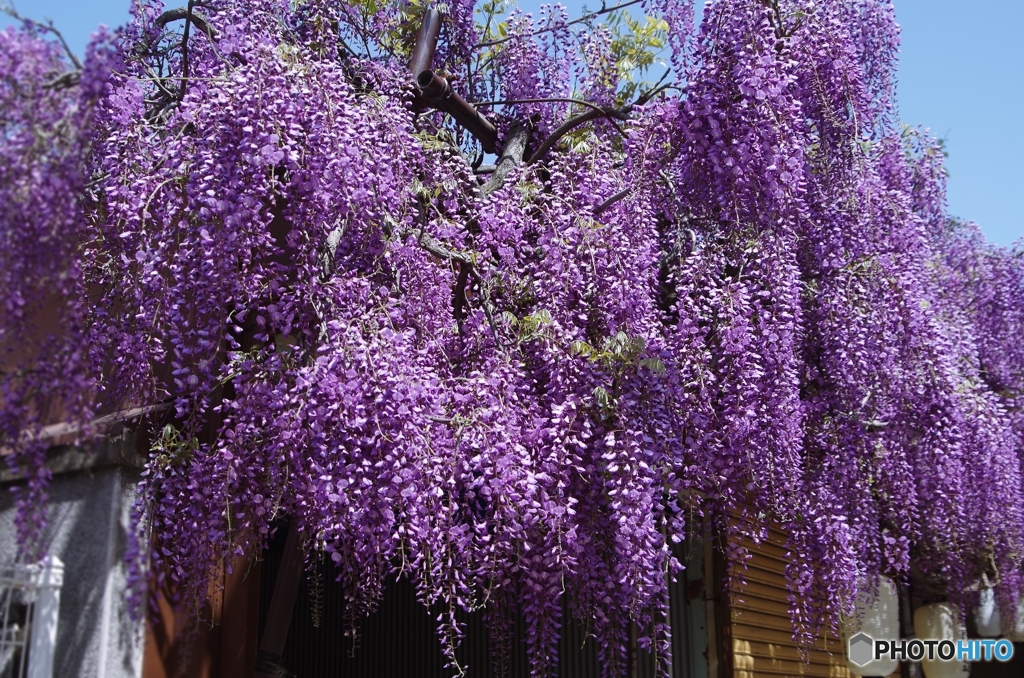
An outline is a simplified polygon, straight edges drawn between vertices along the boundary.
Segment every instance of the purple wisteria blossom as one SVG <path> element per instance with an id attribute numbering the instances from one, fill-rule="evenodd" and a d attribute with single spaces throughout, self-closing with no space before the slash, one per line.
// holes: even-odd
<path id="1" fill-rule="evenodd" d="M 779 524 L 791 534 L 790 591 L 795 633 L 804 642 L 849 610 L 860 586 L 881 574 L 912 583 L 925 596 L 969 603 L 979 580 L 994 582 L 1007 619 L 1021 594 L 1024 547 L 1024 252 L 996 248 L 946 213 L 942 151 L 925 133 L 899 127 L 893 88 L 899 32 L 888 0 L 712 0 L 695 27 L 692 1 L 659 0 L 642 6 L 669 27 L 673 86 L 634 103 L 619 101 L 613 34 L 595 18 L 575 25 L 560 5 L 509 17 L 499 40 L 475 24 L 472 2 L 450 2 L 433 67 L 475 100 L 518 102 L 484 108 L 506 140 L 516 124 L 530 132 L 525 158 L 495 180 L 474 170 L 475 141 L 440 113 L 418 107 L 406 65 L 416 22 L 403 4 L 217 0 L 170 18 L 154 0 L 135 0 L 132 22 L 115 36 L 98 35 L 84 64 L 74 63 L 46 31 L 30 24 L 0 35 L 0 446 L 30 472 L 19 513 L 27 555 L 45 515 L 44 426 L 63 419 L 85 434 L 95 415 L 132 406 L 170 404 L 155 431 L 138 507 L 146 539 L 132 557 L 195 602 L 208 594 L 209 575 L 224 563 L 260 554 L 275 520 L 286 515 L 344 585 L 353 632 L 396 575 L 413 580 L 424 604 L 442 604 L 439 636 L 451 661 L 461 633 L 457 610 L 484 610 L 497 656 L 519 607 L 534 676 L 555 675 L 562 610 L 589 621 L 606 676 L 624 676 L 631 623 L 664 672 L 670 670 L 667 582 L 681 570 L 670 549 L 708 519 L 730 544 Z"/>

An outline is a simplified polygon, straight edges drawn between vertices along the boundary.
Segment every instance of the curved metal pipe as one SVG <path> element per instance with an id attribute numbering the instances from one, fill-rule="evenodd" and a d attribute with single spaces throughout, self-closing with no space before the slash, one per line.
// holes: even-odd
<path id="1" fill-rule="evenodd" d="M 415 77 L 424 71 L 431 70 L 441 24 L 440 13 L 435 9 L 428 9 L 425 13 L 418 33 L 409 65 L 410 72 Z"/>
<path id="2" fill-rule="evenodd" d="M 417 75 L 416 84 L 422 96 L 430 106 L 449 114 L 478 140 L 486 153 L 494 153 L 496 149 L 497 132 L 494 126 L 468 102 L 452 89 L 449 81 L 430 70 L 424 70 Z"/>

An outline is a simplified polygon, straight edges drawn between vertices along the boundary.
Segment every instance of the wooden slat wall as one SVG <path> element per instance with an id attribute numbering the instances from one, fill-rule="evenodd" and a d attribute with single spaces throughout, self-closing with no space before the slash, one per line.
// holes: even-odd
<path id="1" fill-rule="evenodd" d="M 285 662 L 297 678 L 450 678 L 454 672 L 446 667 L 436 632 L 436 617 L 439 610 L 427 611 L 417 599 L 412 585 L 406 581 L 390 582 L 378 610 L 360 623 L 360 641 L 354 653 L 350 641 L 343 636 L 344 595 L 341 589 L 328 575 L 324 580 L 321 626 L 313 625 L 309 580 L 304 576 L 296 602 L 284 654 Z M 599 678 L 601 671 L 594 638 L 588 637 L 586 625 L 566 615 L 563 619 L 559 651 L 558 678 Z M 670 588 L 674 654 L 672 678 L 694 678 L 697 674 L 688 667 L 704 657 L 695 657 L 690 637 L 686 571 Z M 466 678 L 497 678 L 491 664 L 487 630 L 479 613 L 461 616 L 466 625 L 466 634 L 457 652 L 460 663 L 466 670 Z M 261 633 L 280 562 L 283 539 L 278 539 L 262 554 L 259 623 Z M 528 678 L 529 672 L 525 641 L 525 625 L 522 615 L 515 615 L 508 678 Z M 636 673 L 627 678 L 655 678 L 654 664 L 650 654 L 640 650 Z M 692 575 L 702 576 L 698 568 Z M 704 604 L 699 597 L 694 604 Z"/>
<path id="2" fill-rule="evenodd" d="M 809 676 L 819 678 L 851 678 L 839 638 L 818 636 L 807 660 L 803 661 L 792 635 L 785 577 L 786 557 L 785 534 L 772 528 L 767 539 L 758 545 L 749 540 L 742 542 L 751 555 L 745 567 L 730 565 L 730 571 L 732 584 L 726 592 L 727 604 L 722 612 L 727 616 L 723 625 L 723 643 L 734 678 L 777 678 L 781 676 Z"/>

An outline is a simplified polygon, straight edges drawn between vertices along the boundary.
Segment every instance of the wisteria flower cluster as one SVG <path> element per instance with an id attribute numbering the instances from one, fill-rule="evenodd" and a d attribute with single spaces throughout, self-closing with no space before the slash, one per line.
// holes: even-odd
<path id="1" fill-rule="evenodd" d="M 113 52 L 107 33 L 96 33 L 84 64 L 77 61 L 70 70 L 60 44 L 50 39 L 46 27 L 29 22 L 24 29 L 0 31 L 0 185 L 0 351 L 0 445 L 10 465 L 24 469 L 28 482 L 17 489 L 19 538 L 25 557 L 40 557 L 39 533 L 46 520 L 44 508 L 49 475 L 42 461 L 47 447 L 44 426 L 61 416 L 80 422 L 90 421 L 96 387 L 82 349 L 86 318 L 83 302 L 80 246 L 87 236 L 82 200 L 86 182 L 85 160 L 91 140 L 93 115 L 104 93 Z"/>
<path id="2" fill-rule="evenodd" d="M 391 4 L 222 0 L 171 13 L 152 0 L 134 0 L 132 21 L 114 40 L 101 34 L 81 67 L 38 27 L 0 32 L 0 384 L 0 440 L 31 473 L 22 514 L 26 544 L 41 521 L 46 480 L 39 431 L 58 416 L 84 425 L 100 412 L 165 403 L 141 486 L 145 542 L 134 557 L 195 601 L 207 595 L 211 571 L 261 553 L 276 519 L 287 516 L 303 536 L 310 559 L 328 559 L 345 588 L 353 628 L 376 606 L 390 577 L 410 577 L 424 603 L 443 605 L 439 636 L 455 668 L 459 610 L 484 610 L 498 660 L 516 609 L 524 616 L 533 675 L 554 675 L 563 610 L 590 621 L 606 677 L 625 674 L 630 628 L 669 672 L 668 583 L 681 570 L 671 548 L 710 520 L 728 544 L 778 523 L 791 534 L 791 608 L 797 634 L 804 641 L 850 608 L 859 588 L 881 573 L 911 582 L 922 595 L 970 603 L 981 581 L 994 584 L 1009 619 L 1021 594 L 1024 547 L 1024 255 L 994 246 L 946 212 L 942 150 L 926 133 L 898 127 L 893 85 L 899 32 L 888 0 L 711 0 L 698 27 L 689 0 L 658 0 L 643 8 L 668 26 L 673 86 L 647 89 L 636 101 L 620 101 L 613 35 L 594 18 L 573 24 L 560 6 L 508 17 L 500 36 L 473 21 L 473 3 L 451 2 L 433 67 L 486 107 L 505 147 L 493 178 L 482 171 L 473 138 L 418 101 L 406 66 L 412 38 L 406 6 Z"/>

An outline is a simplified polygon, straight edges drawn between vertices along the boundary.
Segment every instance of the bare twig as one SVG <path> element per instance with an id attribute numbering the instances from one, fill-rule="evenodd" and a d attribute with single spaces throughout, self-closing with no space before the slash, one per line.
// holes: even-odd
<path id="1" fill-rule="evenodd" d="M 470 257 L 445 246 L 420 228 L 414 228 L 405 232 L 407 236 L 412 236 L 420 247 L 436 257 L 459 264 L 459 275 L 452 293 L 455 318 L 461 327 L 469 315 L 466 309 L 469 305 L 469 298 L 465 293 L 471 277 L 480 287 L 483 312 L 490 327 L 490 334 L 495 341 L 495 345 L 502 349 L 502 341 L 498 333 L 498 325 L 495 321 L 495 307 L 491 302 L 486 283 L 480 276 Z"/>
<path id="2" fill-rule="evenodd" d="M 169 99 L 173 99 L 174 93 L 164 84 L 164 80 L 169 79 L 156 73 L 151 67 L 147 66 L 146 71 L 151 77 L 150 79 L 155 83 L 160 91 Z"/>
<path id="3" fill-rule="evenodd" d="M 158 28 L 163 28 L 170 22 L 181 20 L 186 20 L 191 22 L 200 30 L 206 34 L 211 40 L 217 38 L 217 33 L 205 17 L 193 11 L 194 2 L 190 2 L 188 8 L 179 8 L 166 11 L 156 18 L 154 23 Z"/>
<path id="4" fill-rule="evenodd" d="M 482 307 L 491 330 L 494 343 L 500 350 L 502 346 L 486 281 L 481 277 L 474 264 L 471 256 L 455 251 L 421 229 L 415 228 L 403 232 L 403 237 L 414 237 L 418 245 L 431 254 L 447 261 L 458 264 L 458 272 L 456 284 L 453 290 L 453 302 L 455 319 L 461 324 L 468 316 L 467 308 L 469 303 L 466 291 L 470 279 L 474 280 L 481 288 Z"/>
<path id="5" fill-rule="evenodd" d="M 777 0 L 761 0 L 761 4 L 772 11 L 774 18 L 769 17 L 769 21 L 772 25 L 777 39 L 781 39 L 788 36 L 784 29 L 784 24 L 782 14 Z"/>
<path id="6" fill-rule="evenodd" d="M 47 89 L 62 89 L 68 87 L 73 87 L 79 83 L 81 72 L 76 70 L 77 71 L 68 71 L 57 76 L 47 82 L 43 87 Z"/>
<path id="7" fill-rule="evenodd" d="M 186 14 L 182 40 L 182 78 L 179 84 L 179 89 L 178 96 L 179 100 L 184 99 L 187 87 L 189 71 L 189 40 L 193 14 L 193 0 L 189 0 Z"/>
<path id="8" fill-rule="evenodd" d="M 547 103 L 551 102 L 555 103 L 562 102 L 582 105 L 591 109 L 592 112 L 602 114 L 613 125 L 620 135 L 625 136 L 625 134 L 615 121 L 616 118 L 626 120 L 625 116 L 619 116 L 617 112 L 619 109 L 592 103 L 584 100 L 572 98 L 547 97 L 545 98 L 538 98 L 507 100 L 500 100 L 484 102 L 477 106 L 522 104 L 527 103 Z"/>
<path id="9" fill-rule="evenodd" d="M 640 106 L 646 104 L 658 94 L 665 90 L 674 87 L 671 85 L 663 84 L 670 72 L 667 69 L 659 79 L 647 91 L 640 94 L 634 102 L 632 106 Z M 681 91 L 685 91 L 684 87 Z"/>
<path id="10" fill-rule="evenodd" d="M 60 42 L 66 54 L 76 69 L 80 71 L 83 67 L 79 58 L 73 53 L 60 30 L 55 27 L 52 20 L 48 20 L 45 24 L 34 20 L 23 17 L 11 5 L 4 3 L 0 8 L 0 10 L 14 19 L 41 30 L 52 33 Z"/>
<path id="11" fill-rule="evenodd" d="M 604 116 L 604 111 L 589 110 L 568 120 L 558 127 L 538 148 L 531 156 L 528 161 L 528 164 L 533 164 L 544 157 L 555 144 L 566 134 L 578 127 L 590 121 Z"/>
<path id="12" fill-rule="evenodd" d="M 483 102 L 475 104 L 476 107 L 535 103 L 567 103 L 578 104 L 592 109 L 601 113 L 608 114 L 616 109 L 580 99 L 555 97 L 545 97 L 541 98 L 514 99 L 506 100 L 495 100 Z"/>
<path id="13" fill-rule="evenodd" d="M 460 325 L 468 316 L 466 309 L 469 304 L 466 290 L 470 277 L 476 282 L 479 288 L 482 302 L 481 306 L 483 310 L 492 334 L 492 338 L 499 350 L 504 349 L 499 335 L 493 305 L 490 299 L 489 285 L 471 263 L 460 264 L 456 286 L 453 291 L 454 305 L 454 315 Z"/>
<path id="14" fill-rule="evenodd" d="M 614 194 L 595 207 L 593 212 L 595 216 L 599 215 L 613 205 L 627 196 L 632 192 L 633 188 L 626 188 Z"/>
<path id="15" fill-rule="evenodd" d="M 610 7 L 607 7 L 603 1 L 601 9 L 587 14 L 571 21 L 565 23 L 536 30 L 527 34 L 517 35 L 511 35 L 504 38 L 497 39 L 476 44 L 473 49 L 477 49 L 501 44 L 512 40 L 535 36 L 545 33 L 563 29 L 576 24 L 585 22 L 597 16 L 619 10 L 632 5 L 638 4 L 643 0 L 629 0 Z"/>
<path id="16" fill-rule="evenodd" d="M 494 309 L 490 299 L 489 286 L 485 285 L 481 279 L 477 276 L 478 283 L 481 288 L 483 302 L 482 306 L 492 334 L 493 339 L 497 348 L 503 351 L 503 345 L 499 336 L 497 326 L 494 315 Z"/>
<path id="17" fill-rule="evenodd" d="M 453 423 L 454 419 L 453 418 L 440 415 L 424 414 L 423 418 L 431 422 L 448 424 Z"/>
<path id="18" fill-rule="evenodd" d="M 652 88 L 642 94 L 633 102 L 617 108 L 603 107 L 590 104 L 591 109 L 568 120 L 558 127 L 538 148 L 530 157 L 526 164 L 533 164 L 544 158 L 550 150 L 565 134 L 586 123 L 601 117 L 606 117 L 610 120 L 628 120 L 633 108 L 646 104 L 658 94 L 670 86 L 661 84 L 667 76 L 667 71 Z"/>
<path id="19" fill-rule="evenodd" d="M 47 27 L 58 39 L 60 41 L 65 52 L 77 70 L 82 70 L 83 66 L 79 58 L 72 52 L 63 35 L 59 30 L 54 27 L 51 20 Z"/>
<path id="20" fill-rule="evenodd" d="M 452 292 L 453 315 L 461 331 L 462 326 L 469 314 L 467 308 L 469 304 L 468 297 L 466 290 L 470 271 L 473 267 L 468 264 L 460 264 L 455 285 Z"/>

